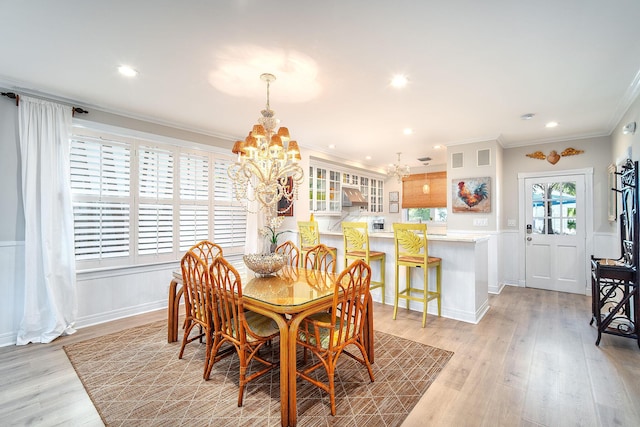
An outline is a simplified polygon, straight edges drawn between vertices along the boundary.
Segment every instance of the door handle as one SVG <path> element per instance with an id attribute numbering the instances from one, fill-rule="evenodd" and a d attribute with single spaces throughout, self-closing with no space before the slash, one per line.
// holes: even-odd
<path id="1" fill-rule="evenodd" d="M 525 239 L 528 241 L 532 241 L 532 237 L 529 236 Z"/>

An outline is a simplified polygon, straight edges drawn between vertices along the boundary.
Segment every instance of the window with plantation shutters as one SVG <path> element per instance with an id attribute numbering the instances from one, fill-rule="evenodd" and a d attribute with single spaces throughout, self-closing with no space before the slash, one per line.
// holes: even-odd
<path id="1" fill-rule="evenodd" d="M 139 146 L 138 153 L 139 198 L 140 204 L 138 210 L 138 255 L 155 255 L 173 253 L 173 205 L 174 157 L 171 151 L 157 147 Z"/>
<path id="2" fill-rule="evenodd" d="M 131 215 L 131 172 L 131 149 L 127 144 L 91 138 L 73 138 L 71 142 L 70 157 L 70 170 L 73 199 L 75 252 L 77 260 L 93 259 L 98 260 L 130 256 Z"/>
<path id="3" fill-rule="evenodd" d="M 247 218 L 246 211 L 243 206 L 236 201 L 233 191 L 233 184 L 227 173 L 228 166 L 231 164 L 231 160 L 220 159 L 216 159 L 214 167 L 214 192 L 213 215 L 214 228 L 213 233 L 215 242 L 223 248 L 225 255 L 243 253 L 246 238 Z"/>
<path id="4" fill-rule="evenodd" d="M 202 240 L 210 240 L 223 246 L 225 255 L 233 257 L 243 253 L 246 235 L 246 211 L 234 200 L 232 184 L 227 174 L 230 156 L 211 153 L 209 146 L 198 149 L 164 143 L 155 140 L 122 136 L 83 128 L 75 128 L 71 141 L 71 166 L 70 170 L 73 199 L 76 261 L 78 270 L 143 264 L 179 260 L 187 249 Z"/>
<path id="5" fill-rule="evenodd" d="M 164 200 L 172 200 L 173 196 L 173 179 L 174 175 L 173 156 L 173 152 L 163 149 L 143 146 L 140 147 L 138 156 L 139 160 L 139 191 L 141 199 Z"/>
<path id="6" fill-rule="evenodd" d="M 193 153 L 180 153 L 180 186 L 179 239 L 179 251 L 185 251 L 198 242 L 209 238 L 209 190 L 210 186 L 209 159 L 208 155 Z"/>

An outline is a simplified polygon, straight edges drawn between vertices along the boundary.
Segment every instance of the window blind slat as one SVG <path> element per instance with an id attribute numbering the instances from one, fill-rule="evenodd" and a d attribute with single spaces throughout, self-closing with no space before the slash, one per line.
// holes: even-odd
<path id="1" fill-rule="evenodd" d="M 128 204 L 108 203 L 76 203 L 74 207 L 74 234 L 76 259 L 99 259 L 113 257 L 125 257 L 129 255 L 129 241 L 130 213 Z"/>

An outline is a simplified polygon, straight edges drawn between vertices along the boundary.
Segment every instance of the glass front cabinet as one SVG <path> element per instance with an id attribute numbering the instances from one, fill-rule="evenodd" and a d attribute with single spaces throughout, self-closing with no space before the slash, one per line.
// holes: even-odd
<path id="1" fill-rule="evenodd" d="M 311 212 L 320 213 L 336 214 L 341 212 L 342 208 L 342 186 L 358 188 L 368 202 L 367 210 L 370 212 L 382 213 L 384 204 L 383 197 L 383 180 L 332 169 L 323 165 L 314 165 L 309 167 L 309 208 Z"/>
<path id="2" fill-rule="evenodd" d="M 375 179 L 370 179 L 370 192 L 369 207 L 369 211 L 373 213 L 382 213 L 384 205 L 383 194 L 384 194 L 383 187 L 383 181 Z"/>
<path id="3" fill-rule="evenodd" d="M 339 213 L 341 210 L 341 172 L 330 170 L 324 167 L 314 166 L 310 166 L 309 171 L 309 208 L 311 212 L 322 213 Z"/>

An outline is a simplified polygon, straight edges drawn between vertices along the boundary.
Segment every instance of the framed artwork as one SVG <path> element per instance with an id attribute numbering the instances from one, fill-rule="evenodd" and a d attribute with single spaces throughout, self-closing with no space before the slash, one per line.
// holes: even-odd
<path id="1" fill-rule="evenodd" d="M 389 213 L 398 213 L 399 211 L 399 204 L 397 201 L 395 202 L 390 201 L 389 204 Z"/>
<path id="2" fill-rule="evenodd" d="M 397 191 L 393 191 L 389 192 L 389 201 L 392 202 L 398 202 L 399 200 L 399 192 Z"/>
<path id="3" fill-rule="evenodd" d="M 294 216 L 294 210 L 293 201 L 290 201 L 283 197 L 278 201 L 277 208 L 278 212 L 278 216 L 290 217 Z M 288 190 L 291 190 L 293 183 L 292 177 L 288 177 L 286 186 Z"/>
<path id="4" fill-rule="evenodd" d="M 491 212 L 491 196 L 490 177 L 478 178 L 452 179 L 452 213 L 459 213 L 470 212 L 479 213 L 486 213 Z"/>

